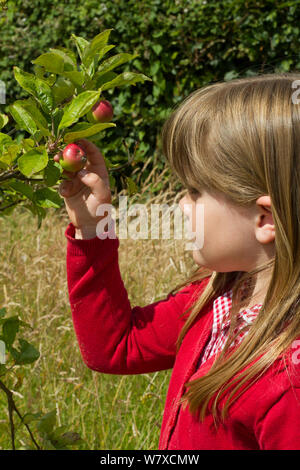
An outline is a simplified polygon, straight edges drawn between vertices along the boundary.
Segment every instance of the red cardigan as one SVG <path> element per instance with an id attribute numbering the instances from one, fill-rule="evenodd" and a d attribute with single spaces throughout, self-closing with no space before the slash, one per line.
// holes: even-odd
<path id="1" fill-rule="evenodd" d="M 67 279 L 73 322 L 83 360 L 90 369 L 108 374 L 140 374 L 173 368 L 165 405 L 158 449 L 195 450 L 215 450 L 300 449 L 300 376 L 298 360 L 290 361 L 291 369 L 288 374 L 279 360 L 231 406 L 228 420 L 215 430 L 212 417 L 209 413 L 202 422 L 190 413 L 188 407 L 184 408 L 177 403 L 184 390 L 184 384 L 189 380 L 204 375 L 209 369 L 214 358 L 209 359 L 197 371 L 196 367 L 200 355 L 209 339 L 213 320 L 212 301 L 204 308 L 186 335 L 177 355 L 175 345 L 179 332 L 188 316 L 180 317 L 183 311 L 205 286 L 209 278 L 182 289 L 175 295 L 169 294 L 166 299 L 143 307 L 131 307 L 119 270 L 118 259 L 119 238 L 80 240 L 74 238 L 75 230 L 73 225 L 69 224 L 65 232 L 67 240 Z"/>

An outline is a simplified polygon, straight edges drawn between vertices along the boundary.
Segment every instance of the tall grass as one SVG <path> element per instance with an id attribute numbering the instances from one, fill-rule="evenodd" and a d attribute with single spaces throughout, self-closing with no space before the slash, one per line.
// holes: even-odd
<path id="1" fill-rule="evenodd" d="M 89 370 L 82 361 L 72 324 L 67 288 L 65 256 L 66 248 L 65 230 L 69 221 L 65 210 L 59 211 L 50 210 L 40 229 L 31 213 L 19 207 L 10 215 L 0 219 L 1 258 L 0 267 L 0 305 L 6 307 L 10 315 L 19 314 L 23 320 L 30 323 L 34 329 L 23 335 L 39 349 L 40 357 L 34 364 L 16 368 L 16 373 L 9 385 L 14 389 L 15 399 L 22 412 L 49 411 L 56 408 L 58 425 L 66 425 L 80 434 L 84 440 L 78 449 L 157 449 L 164 404 L 171 370 L 131 376 L 119 376 L 99 373 Z M 132 305 L 145 305 L 165 297 L 170 290 L 190 273 L 193 263 L 190 252 L 184 249 L 184 240 L 153 240 L 120 240 L 119 256 L 121 273 Z M 6 397 L 0 394 L 0 449 L 10 449 L 10 441 Z M 148 200 L 149 208 L 151 203 L 172 201 L 176 194 L 172 189 L 168 192 L 164 192 Z M 18 423 L 16 431 L 16 448 L 26 445 L 28 435 Z M 139 203 L 140 195 L 131 200 Z"/>

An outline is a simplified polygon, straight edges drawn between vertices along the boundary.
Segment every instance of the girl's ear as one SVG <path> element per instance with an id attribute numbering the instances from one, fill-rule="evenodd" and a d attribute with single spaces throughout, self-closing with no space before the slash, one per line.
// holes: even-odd
<path id="1" fill-rule="evenodd" d="M 256 217 L 256 223 L 255 230 L 257 239 L 260 243 L 267 244 L 275 240 L 275 229 L 271 206 L 271 201 L 270 196 L 266 195 L 258 198 L 256 201 L 259 210 L 259 214 Z"/>
<path id="2" fill-rule="evenodd" d="M 265 195 L 260 197 L 256 200 L 256 204 L 259 206 L 263 206 L 262 207 L 269 212 L 272 212 L 271 207 L 271 200 L 269 195 Z"/>

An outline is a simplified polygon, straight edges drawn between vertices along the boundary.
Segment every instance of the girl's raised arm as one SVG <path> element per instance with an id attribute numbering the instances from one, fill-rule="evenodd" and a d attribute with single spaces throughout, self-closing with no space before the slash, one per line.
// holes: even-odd
<path id="1" fill-rule="evenodd" d="M 176 341 L 184 319 L 180 317 L 187 306 L 196 287 L 192 284 L 173 295 L 168 295 L 166 299 L 151 304 L 143 307 L 136 306 L 132 308 L 119 271 L 118 256 L 119 239 L 102 239 L 97 238 L 86 240 L 78 240 L 74 238 L 75 227 L 70 223 L 66 231 L 66 236 L 68 240 L 67 255 L 67 272 L 69 295 L 74 327 L 83 359 L 88 367 L 99 372 L 115 374 L 134 374 L 152 372 L 172 368 L 175 360 L 176 352 Z"/>
<path id="2" fill-rule="evenodd" d="M 75 331 L 83 359 L 89 368 L 105 373 L 122 374 L 135 374 L 156 371 L 173 367 L 176 353 L 176 340 L 184 320 L 180 318 L 187 305 L 195 286 L 191 285 L 174 295 L 170 295 L 164 300 L 142 307 L 131 307 L 119 270 L 118 255 L 119 240 L 111 238 L 101 239 L 96 236 L 96 227 L 101 217 L 95 215 L 100 204 L 111 204 L 111 198 L 108 175 L 103 156 L 97 147 L 85 139 L 76 142 L 85 152 L 88 160 L 85 171 L 69 175 L 71 179 L 61 184 L 60 191 L 64 197 L 67 211 L 71 222 L 66 230 L 67 244 L 67 272 L 69 295 Z"/>

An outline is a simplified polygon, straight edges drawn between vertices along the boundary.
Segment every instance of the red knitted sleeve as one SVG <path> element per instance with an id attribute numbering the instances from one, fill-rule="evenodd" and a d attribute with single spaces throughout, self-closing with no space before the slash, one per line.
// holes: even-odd
<path id="1" fill-rule="evenodd" d="M 70 223 L 65 232 L 67 240 L 67 274 L 69 297 L 74 327 L 82 357 L 86 365 L 93 370 L 105 373 L 116 374 L 139 374 L 172 368 L 175 360 L 176 350 L 176 341 L 183 322 L 180 316 L 190 301 L 195 290 L 194 283 L 173 295 L 168 295 L 166 299 L 143 307 L 136 306 L 132 308 L 120 274 L 118 259 L 119 239 L 115 238 L 80 240 L 74 238 L 75 228 Z M 204 279 L 199 287 L 206 283 Z"/>

